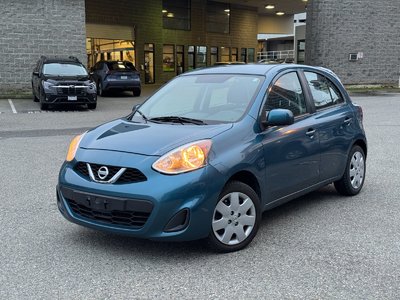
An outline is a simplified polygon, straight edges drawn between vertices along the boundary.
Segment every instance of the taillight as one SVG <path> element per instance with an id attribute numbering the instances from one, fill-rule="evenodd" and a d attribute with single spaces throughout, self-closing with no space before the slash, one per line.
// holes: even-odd
<path id="1" fill-rule="evenodd" d="M 357 111 L 360 118 L 360 121 L 363 122 L 363 112 L 362 107 L 356 104 L 355 103 L 355 107 Z"/>

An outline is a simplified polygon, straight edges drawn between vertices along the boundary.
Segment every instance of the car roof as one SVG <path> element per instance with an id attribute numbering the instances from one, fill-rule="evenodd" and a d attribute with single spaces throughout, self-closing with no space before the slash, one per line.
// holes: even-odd
<path id="1" fill-rule="evenodd" d="M 97 62 L 100 63 L 100 62 L 103 63 L 129 63 L 133 64 L 132 62 L 125 60 L 102 60 Z"/>
<path id="2" fill-rule="evenodd" d="M 333 72 L 327 69 L 319 67 L 314 67 L 305 65 L 293 64 L 263 64 L 252 63 L 248 64 L 233 64 L 214 66 L 198 69 L 182 74 L 183 75 L 220 74 L 242 74 L 261 75 L 261 76 L 265 75 L 271 71 L 275 72 L 279 72 L 280 70 L 302 68 L 307 68 L 308 70 L 312 69 L 318 71 L 323 71 L 330 74 L 335 76 Z"/>
<path id="3" fill-rule="evenodd" d="M 72 56 L 68 57 L 47 56 L 46 56 L 41 57 L 44 63 L 74 63 L 81 64 L 81 63 L 77 58 Z"/>

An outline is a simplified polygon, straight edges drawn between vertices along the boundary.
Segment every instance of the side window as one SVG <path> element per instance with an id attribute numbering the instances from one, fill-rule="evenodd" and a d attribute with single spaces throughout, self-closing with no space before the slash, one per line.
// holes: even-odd
<path id="1" fill-rule="evenodd" d="M 292 111 L 294 116 L 305 114 L 307 110 L 304 95 L 298 76 L 296 72 L 292 72 L 284 75 L 279 78 L 274 84 L 269 92 L 267 100 L 265 104 L 265 108 L 267 111 L 278 108 L 288 109 Z"/>
<path id="2" fill-rule="evenodd" d="M 324 76 L 320 74 L 312 72 L 304 72 L 306 78 L 310 88 L 313 98 L 315 106 L 317 110 L 339 104 L 344 102 L 343 98 L 337 87 L 328 79 Z"/>

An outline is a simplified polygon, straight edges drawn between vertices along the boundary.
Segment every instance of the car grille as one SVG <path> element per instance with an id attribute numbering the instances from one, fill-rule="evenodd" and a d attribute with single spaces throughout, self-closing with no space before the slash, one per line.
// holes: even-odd
<path id="1" fill-rule="evenodd" d="M 95 210 L 85 205 L 77 203 L 77 202 L 71 199 L 66 198 L 67 203 L 74 213 L 82 217 L 110 224 L 138 227 L 143 227 L 150 216 L 151 212 L 120 211 L 116 210 L 108 211 Z"/>
<path id="2" fill-rule="evenodd" d="M 60 186 L 60 193 L 75 216 L 85 219 L 93 220 L 104 223 L 138 228 L 144 226 L 148 219 L 153 209 L 153 203 L 147 200 L 127 198 L 115 197 L 99 194 L 95 194 L 73 189 L 65 186 Z"/>
<path id="3" fill-rule="evenodd" d="M 110 180 L 120 171 L 122 167 L 104 165 L 89 163 L 92 170 L 95 181 L 106 182 Z M 133 168 L 127 168 L 119 177 L 114 183 L 119 184 L 130 183 L 134 183 L 138 182 L 147 181 L 147 177 L 143 173 L 137 169 Z M 74 170 L 82 176 L 88 179 L 90 178 L 89 171 L 87 167 L 87 163 L 83 162 L 79 162 L 75 165 Z M 99 170 L 102 166 L 107 167 L 109 173 L 106 178 L 102 179 L 99 178 L 98 173 Z"/>
<path id="4" fill-rule="evenodd" d="M 86 93 L 86 87 L 84 86 L 79 86 L 77 87 L 72 85 L 68 87 L 56 87 L 58 96 L 59 95 L 85 95 Z"/>

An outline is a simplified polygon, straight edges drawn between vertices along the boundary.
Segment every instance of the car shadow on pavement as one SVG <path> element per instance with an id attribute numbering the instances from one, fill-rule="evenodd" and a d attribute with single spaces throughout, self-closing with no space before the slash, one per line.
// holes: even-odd
<path id="1" fill-rule="evenodd" d="M 46 110 L 42 110 L 42 112 L 64 112 L 83 111 L 87 111 L 89 110 L 87 106 L 85 105 L 77 105 L 79 104 L 74 105 L 64 104 L 66 105 L 59 104 L 61 105 L 57 105 L 51 106 L 47 109 Z"/>
<path id="2" fill-rule="evenodd" d="M 300 210 L 317 209 L 323 209 L 327 202 L 332 201 L 336 202 L 345 197 L 338 194 L 334 188 L 333 184 L 321 188 L 317 190 L 300 197 L 292 200 L 284 204 L 263 213 L 263 216 L 261 224 L 260 231 L 263 227 L 267 227 L 269 223 L 287 217 L 288 215 L 295 214 Z"/>

